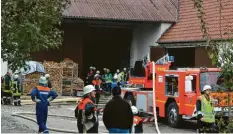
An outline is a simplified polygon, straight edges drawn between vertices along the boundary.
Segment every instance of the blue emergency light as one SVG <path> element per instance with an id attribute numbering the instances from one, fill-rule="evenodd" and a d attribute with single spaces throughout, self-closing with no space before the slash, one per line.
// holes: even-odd
<path id="1" fill-rule="evenodd" d="M 169 60 L 170 62 L 174 62 L 174 56 L 169 56 Z"/>

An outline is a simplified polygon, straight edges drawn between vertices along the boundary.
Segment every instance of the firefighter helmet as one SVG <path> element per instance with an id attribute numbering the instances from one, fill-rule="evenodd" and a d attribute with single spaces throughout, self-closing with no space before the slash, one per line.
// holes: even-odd
<path id="1" fill-rule="evenodd" d="M 48 74 L 46 74 L 45 77 L 48 78 L 51 76 Z"/>
<path id="2" fill-rule="evenodd" d="M 118 79 L 117 75 L 114 75 L 113 79 Z"/>
<path id="3" fill-rule="evenodd" d="M 39 82 L 39 84 L 47 84 L 47 82 L 46 77 L 40 77 Z"/>
<path id="4" fill-rule="evenodd" d="M 207 90 L 208 89 L 212 89 L 210 85 L 206 85 L 203 87 L 203 91 Z"/>
<path id="5" fill-rule="evenodd" d="M 83 90 L 83 94 L 85 95 L 89 93 L 90 93 L 95 90 L 94 86 L 92 85 L 89 85 L 85 86 Z"/>
<path id="6" fill-rule="evenodd" d="M 14 79 L 18 79 L 19 77 L 19 75 L 14 75 Z"/>

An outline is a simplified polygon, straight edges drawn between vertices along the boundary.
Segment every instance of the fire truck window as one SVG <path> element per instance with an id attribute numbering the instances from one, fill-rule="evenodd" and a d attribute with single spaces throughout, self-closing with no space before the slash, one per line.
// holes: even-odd
<path id="1" fill-rule="evenodd" d="M 170 76 L 166 76 L 165 79 L 166 83 L 165 88 L 165 94 L 167 95 L 174 96 L 178 96 L 178 77 Z"/>
<path id="2" fill-rule="evenodd" d="M 193 76 L 192 85 L 192 91 L 196 92 L 196 76 L 195 75 L 191 75 Z"/>

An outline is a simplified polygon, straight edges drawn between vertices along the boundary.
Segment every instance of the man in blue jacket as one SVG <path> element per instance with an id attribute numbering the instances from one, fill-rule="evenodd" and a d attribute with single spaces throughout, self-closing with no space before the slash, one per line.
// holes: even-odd
<path id="1" fill-rule="evenodd" d="M 31 93 L 31 95 L 32 101 L 36 102 L 36 113 L 37 123 L 39 126 L 39 133 L 43 132 L 44 133 L 49 133 L 48 128 L 47 130 L 46 124 L 48 112 L 48 105 L 50 101 L 54 100 L 57 96 L 57 95 L 54 91 L 47 87 L 47 81 L 45 77 L 40 77 L 39 81 L 39 85 L 34 88 Z"/>

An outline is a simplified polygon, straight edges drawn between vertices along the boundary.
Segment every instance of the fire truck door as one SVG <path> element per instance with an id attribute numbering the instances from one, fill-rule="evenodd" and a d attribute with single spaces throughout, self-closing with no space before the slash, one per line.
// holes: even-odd
<path id="1" fill-rule="evenodd" d="M 190 75 L 193 76 L 193 80 L 191 81 L 192 85 L 192 91 L 188 92 L 185 92 L 184 98 L 185 102 L 184 107 L 186 115 L 191 116 L 194 114 L 195 109 L 196 105 L 197 93 L 196 91 L 197 87 L 197 75 Z"/>

